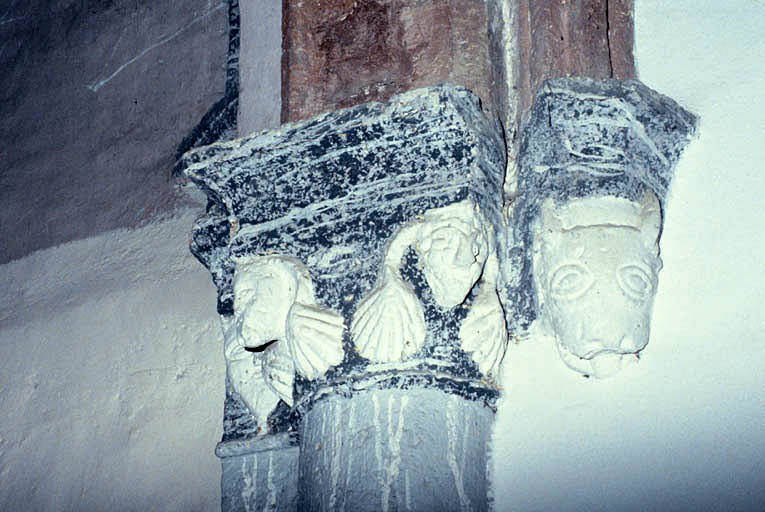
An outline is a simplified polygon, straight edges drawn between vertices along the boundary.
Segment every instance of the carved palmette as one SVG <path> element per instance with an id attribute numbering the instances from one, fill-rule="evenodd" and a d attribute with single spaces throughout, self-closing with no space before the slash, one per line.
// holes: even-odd
<path id="1" fill-rule="evenodd" d="M 468 307 L 467 317 L 463 319 L 459 333 L 461 348 L 470 354 L 484 376 L 496 378 L 507 344 L 507 332 L 504 313 L 497 292 L 498 261 L 494 250 L 493 231 L 485 225 L 480 214 L 469 200 L 444 207 L 426 211 L 420 220 L 410 223 L 394 236 L 387 251 L 380 284 L 359 304 L 350 327 L 357 353 L 374 362 L 396 362 L 410 358 L 421 349 L 425 341 L 427 329 L 423 306 L 412 285 L 402 277 L 403 258 L 408 249 L 414 248 L 420 261 L 423 275 L 436 305 L 445 314 L 453 314 L 454 308 L 464 303 L 480 277 L 480 288 Z"/>
<path id="2" fill-rule="evenodd" d="M 343 358 L 342 336 L 345 328 L 342 316 L 330 310 L 314 305 L 308 305 L 295 302 L 290 308 L 285 329 L 285 337 L 296 369 L 300 374 L 309 379 L 316 379 L 325 374 L 329 367 L 340 363 Z"/>
<path id="3" fill-rule="evenodd" d="M 351 329 L 356 348 L 360 355 L 374 362 L 384 362 L 401 361 L 411 356 L 421 348 L 424 342 L 426 333 L 425 321 L 422 307 L 412 288 L 397 275 L 398 270 L 386 266 L 381 285 L 368 296 L 360 305 L 353 318 Z"/>

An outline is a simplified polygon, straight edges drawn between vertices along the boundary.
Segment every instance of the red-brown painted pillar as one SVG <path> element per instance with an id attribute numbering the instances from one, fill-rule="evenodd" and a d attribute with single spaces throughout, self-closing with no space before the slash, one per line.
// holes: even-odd
<path id="1" fill-rule="evenodd" d="M 313 1 L 283 0 L 282 123 L 291 122 L 322 113 L 371 101 L 385 101 L 393 95 L 426 86 L 448 83 L 465 87 L 481 98 L 484 110 L 490 107 L 491 67 L 488 38 L 488 9 L 486 0 L 426 0 L 414 2 L 407 0 L 317 0 Z"/>
<path id="2" fill-rule="evenodd" d="M 628 79 L 636 77 L 633 53 L 634 39 L 634 23 L 633 18 L 634 0 L 518 0 L 518 37 L 519 67 L 516 77 L 520 98 L 522 117 L 528 112 L 534 96 L 545 79 L 578 76 L 598 79 L 603 78 Z"/>

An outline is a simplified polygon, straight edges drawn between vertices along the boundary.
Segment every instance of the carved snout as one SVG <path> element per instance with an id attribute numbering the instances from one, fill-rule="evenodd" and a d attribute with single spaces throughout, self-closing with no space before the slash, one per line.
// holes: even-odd
<path id="1" fill-rule="evenodd" d="M 625 336 L 615 336 L 609 339 L 591 339 L 583 343 L 581 348 L 576 355 L 584 359 L 592 359 L 596 357 L 607 353 L 622 354 L 633 354 L 638 352 L 644 348 L 647 340 L 638 341 L 637 337 L 633 335 L 627 335 Z"/>

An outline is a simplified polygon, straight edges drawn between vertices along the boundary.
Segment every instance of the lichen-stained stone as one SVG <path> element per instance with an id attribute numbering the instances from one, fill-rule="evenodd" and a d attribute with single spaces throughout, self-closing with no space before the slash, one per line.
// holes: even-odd
<path id="1" fill-rule="evenodd" d="M 186 175 L 206 191 L 211 204 L 193 231 L 192 250 L 211 271 L 219 292 L 219 313 L 237 323 L 236 302 L 243 293 L 233 291 L 239 263 L 263 257 L 284 259 L 309 275 L 313 297 L 294 300 L 303 309 L 297 315 L 308 322 L 275 331 L 255 344 L 314 329 L 325 333 L 326 347 L 342 324 L 343 361 L 323 371 L 319 346 L 303 351 L 306 368 L 319 368 L 295 374 L 295 405 L 300 410 L 325 394 L 377 387 L 419 385 L 444 389 L 492 405 L 498 388 L 480 370 L 496 375 L 494 357 L 501 359 L 507 338 L 496 329 L 487 330 L 495 341 L 491 346 L 474 339 L 482 330 L 473 325 L 460 329 L 473 301 L 480 297 L 482 317 L 502 318 L 502 309 L 492 292 L 496 287 L 496 271 L 483 271 L 488 259 L 496 266 L 497 227 L 502 221 L 500 204 L 504 165 L 504 147 L 498 126 L 484 118 L 476 97 L 461 87 L 441 86 L 412 91 L 392 98 L 387 104 L 368 103 L 308 119 L 250 137 L 197 149 L 185 155 Z M 413 326 L 422 338 L 386 337 L 384 330 L 398 322 Z M 376 304 L 377 292 L 382 293 L 381 307 L 371 306 L 372 316 L 354 320 L 363 304 Z M 374 349 L 387 339 L 403 344 L 398 348 Z M 409 306 L 397 310 L 393 303 L 400 298 Z M 368 351 L 360 340 L 364 335 L 372 338 Z M 227 402 L 237 406 L 237 393 L 231 393 Z M 370 320 L 385 329 L 365 329 Z M 230 408 L 243 418 L 247 408 Z M 237 427 L 245 436 L 253 433 L 242 425 Z M 359 326 L 359 336 L 354 340 L 354 326 Z M 421 332 L 415 318 L 420 314 Z M 404 311 L 396 318 L 391 311 Z"/>
<path id="2" fill-rule="evenodd" d="M 572 369 L 589 375 L 606 376 L 619 369 L 624 355 L 638 353 L 647 343 L 652 301 L 660 264 L 658 246 L 667 194 L 677 160 L 695 132 L 696 118 L 673 101 L 636 81 L 572 79 L 548 80 L 539 91 L 523 134 L 520 152 L 519 193 L 511 209 L 512 220 L 505 250 L 501 252 L 503 293 L 512 315 L 507 317 L 511 331 L 524 331 L 540 315 L 556 338 L 563 359 Z"/>
<path id="3" fill-rule="evenodd" d="M 467 87 L 487 105 L 491 102 L 491 59 L 489 55 L 487 0 L 326 0 L 319 2 L 290 0 L 283 2 L 282 122 L 292 122 L 324 112 L 372 101 L 386 101 L 392 96 L 413 89 L 445 83 Z"/>

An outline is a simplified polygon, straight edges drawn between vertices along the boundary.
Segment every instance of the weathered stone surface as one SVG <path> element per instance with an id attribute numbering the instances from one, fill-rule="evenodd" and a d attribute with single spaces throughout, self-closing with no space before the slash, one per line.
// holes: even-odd
<path id="1" fill-rule="evenodd" d="M 514 74 L 518 72 L 517 27 L 518 9 L 514 2 L 506 0 L 487 0 L 488 24 L 488 38 L 490 62 L 489 74 L 491 79 L 490 83 L 491 105 L 496 115 L 501 121 L 505 134 L 505 143 L 509 146 L 513 144 L 516 128 L 515 123 L 517 106 L 517 87 L 514 83 Z M 512 162 L 513 155 L 509 155 L 508 162 Z"/>
<path id="2" fill-rule="evenodd" d="M 266 510 L 278 512 L 293 512 L 297 510 L 299 449 L 294 440 L 287 433 L 254 440 L 223 442 L 216 447 L 216 454 L 221 458 L 222 466 L 221 493 L 222 497 L 221 512 L 238 512 L 244 510 Z"/>
<path id="3" fill-rule="evenodd" d="M 551 79 L 542 87 L 532 109 L 530 119 L 524 131 L 520 152 L 519 196 L 513 204 L 512 219 L 507 248 L 503 253 L 502 273 L 506 288 L 504 292 L 513 314 L 507 318 L 512 330 L 525 330 L 536 317 L 538 311 L 532 276 L 532 229 L 544 202 L 549 199 L 558 207 L 577 199 L 607 197 L 622 198 L 639 204 L 649 192 L 658 198 L 662 220 L 665 201 L 675 165 L 695 131 L 696 118 L 673 101 L 636 81 L 576 79 Z"/>
<path id="4" fill-rule="evenodd" d="M 396 94 L 420 87 L 448 83 L 466 87 L 477 95 L 488 108 L 491 101 L 490 86 L 491 78 L 488 48 L 488 12 L 485 0 L 331 0 L 319 2 L 302 2 L 291 0 L 284 2 L 284 49 L 282 69 L 282 122 L 290 122 L 328 111 L 372 101 L 384 101 Z"/>
<path id="5" fill-rule="evenodd" d="M 0 42 L 0 172 L 0 263 L 23 256 L 29 252 L 115 228 L 139 225 L 173 209 L 179 199 L 169 178 L 175 148 L 206 111 L 223 94 L 226 60 L 227 4 L 199 0 L 187 0 L 180 9 L 177 1 L 79 2 L 60 0 L 5 2 L 0 11 L 3 20 Z"/>
<path id="6" fill-rule="evenodd" d="M 491 302 L 495 284 L 487 281 L 493 272 L 481 272 L 495 248 L 494 228 L 501 223 L 500 202 L 504 151 L 498 128 L 484 117 L 474 96 L 462 88 L 438 87 L 414 91 L 393 98 L 388 104 L 369 103 L 281 127 L 275 131 L 195 150 L 186 156 L 186 174 L 206 191 L 211 202 L 208 214 L 199 221 L 194 233 L 191 250 L 210 268 L 219 291 L 219 310 L 225 317 L 235 312 L 232 280 L 239 262 L 265 256 L 289 258 L 309 273 L 317 307 L 341 314 L 346 329 L 343 335 L 344 359 L 321 379 L 311 381 L 296 374 L 295 382 L 297 411 L 309 410 L 314 400 L 336 393 L 345 394 L 372 387 L 435 387 L 492 405 L 497 389 L 482 378 L 478 365 L 494 374 L 493 347 L 483 347 L 461 328 L 474 300 L 482 303 L 481 315 L 491 315 L 492 305 L 502 315 L 496 295 Z M 362 301 L 386 288 L 390 274 L 421 310 L 424 332 L 421 346 L 403 356 L 408 361 L 359 355 L 350 331 Z M 471 258 L 481 257 L 477 272 L 466 266 L 463 291 L 434 287 L 441 268 L 428 233 L 448 227 L 449 236 L 470 239 L 472 217 L 480 220 L 484 247 L 466 245 Z M 228 425 L 239 424 L 230 436 L 249 435 L 256 431 L 232 415 L 244 418 L 233 394 L 227 401 Z M 452 207 L 468 212 L 468 222 L 463 229 L 459 213 L 450 213 Z M 385 318 L 380 325 L 395 325 L 395 317 Z M 473 350 L 475 362 L 464 351 Z"/>
<path id="7" fill-rule="evenodd" d="M 633 18 L 634 0 L 519 0 L 518 5 L 519 55 L 519 67 L 517 77 L 521 103 L 519 110 L 524 120 L 531 106 L 534 96 L 544 81 L 551 78 L 578 76 L 596 79 L 606 78 L 631 79 L 636 77 L 633 53 L 634 37 L 634 27 Z"/>
<path id="8" fill-rule="evenodd" d="M 481 404 L 435 390 L 408 389 L 402 390 L 391 389 L 363 393 L 350 399 L 336 396 L 322 402 L 307 414 L 301 429 L 300 478 L 298 511 L 346 510 L 361 511 L 398 510 L 444 511 L 488 511 L 487 444 L 493 419 L 493 412 Z"/>

